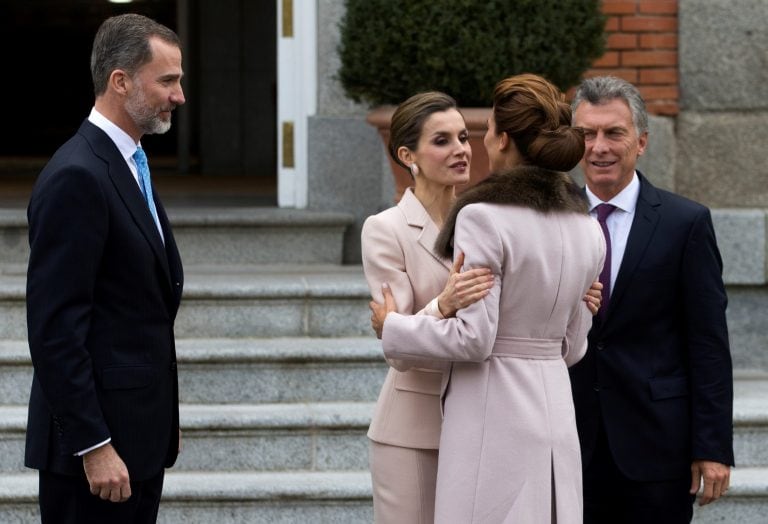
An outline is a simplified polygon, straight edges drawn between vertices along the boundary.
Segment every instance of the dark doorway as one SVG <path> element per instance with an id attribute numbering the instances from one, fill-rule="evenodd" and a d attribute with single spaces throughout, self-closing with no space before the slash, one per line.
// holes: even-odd
<path id="1" fill-rule="evenodd" d="M 0 84 L 0 99 L 5 101 L 3 113 L 5 117 L 0 137 L 0 173 L 19 174 L 36 173 L 48 158 L 77 128 L 90 111 L 94 99 L 89 64 L 92 41 L 98 26 L 107 17 L 126 12 L 138 12 L 176 29 L 176 4 L 174 0 L 116 4 L 103 0 L 4 0 L 0 6 L 0 46 L 4 51 L 6 76 Z M 153 137 L 153 146 L 162 156 L 175 155 L 178 130 L 174 125 L 170 132 L 163 136 Z"/>
<path id="2" fill-rule="evenodd" d="M 241 193 L 257 186 L 261 196 L 268 195 L 267 201 L 276 194 L 276 81 L 277 77 L 276 34 L 276 2 L 243 0 L 135 0 L 129 3 L 113 3 L 107 0 L 3 0 L 0 4 L 0 44 L 5 52 L 5 79 L 0 85 L 5 117 L 0 133 L 0 180 L 34 178 L 54 151 L 72 135 L 93 106 L 93 92 L 89 64 L 92 41 L 99 24 L 107 17 L 127 12 L 144 14 L 176 30 L 184 43 L 185 92 L 188 102 L 174 113 L 174 125 L 167 134 L 145 136 L 142 141 L 150 154 L 156 182 L 182 192 L 199 186 L 201 191 L 226 191 L 228 183 L 234 193 Z M 163 183 L 162 177 L 175 179 Z M 210 183 L 213 176 L 219 183 Z"/>

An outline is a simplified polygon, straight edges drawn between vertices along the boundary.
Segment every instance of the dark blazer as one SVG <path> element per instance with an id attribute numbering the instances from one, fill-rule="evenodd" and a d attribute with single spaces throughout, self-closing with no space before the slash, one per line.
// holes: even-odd
<path id="1" fill-rule="evenodd" d="M 165 211 L 156 196 L 155 201 L 165 239 L 163 244 L 141 192 L 122 155 L 106 133 L 86 120 L 74 136 L 57 151 L 38 177 L 28 208 L 30 255 L 27 278 L 27 310 L 28 336 L 34 371 L 29 408 L 25 460 L 27 467 L 63 474 L 83 474 L 82 459 L 73 455 L 108 438 L 126 464 L 132 481 L 146 480 L 174 463 L 178 446 L 178 389 L 173 325 L 182 294 L 183 278 L 182 265 Z"/>
<path id="2" fill-rule="evenodd" d="M 725 314 L 727 299 L 722 278 L 722 264 L 709 211 L 706 207 L 677 195 L 654 187 L 640 174 L 640 193 L 626 248 L 605 318 L 595 317 L 588 339 L 588 350 L 585 358 L 570 370 L 584 467 L 589 464 L 594 450 L 599 421 L 602 416 L 608 442 L 616 463 L 625 475 L 637 481 L 658 481 L 689 476 L 691 460 L 704 458 L 733 466 L 732 429 L 733 386 L 731 361 Z"/>

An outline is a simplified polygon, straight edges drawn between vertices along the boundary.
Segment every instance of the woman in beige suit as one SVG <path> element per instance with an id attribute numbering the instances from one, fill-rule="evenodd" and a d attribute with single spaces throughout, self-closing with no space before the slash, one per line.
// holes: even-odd
<path id="1" fill-rule="evenodd" d="M 462 274 L 452 271 L 450 258 L 437 254 L 433 248 L 441 226 L 455 199 L 454 185 L 468 183 L 471 157 L 467 128 L 453 98 L 438 92 L 428 92 L 415 95 L 400 105 L 393 116 L 390 131 L 389 152 L 395 160 L 412 173 L 415 186 L 406 190 L 398 205 L 368 218 L 362 229 L 363 267 L 374 299 L 381 301 L 381 283 L 387 281 L 398 302 L 398 310 L 406 314 L 451 316 L 457 308 L 482 298 L 494 281 L 487 269 L 475 269 Z M 370 466 L 372 476 L 375 520 L 376 524 L 432 524 L 441 417 L 439 399 L 444 362 L 389 361 L 390 367 L 380 394 L 368 434 L 371 441 Z"/>
<path id="2" fill-rule="evenodd" d="M 567 368 L 583 357 L 591 318 L 580 299 L 600 273 L 606 246 L 598 224 L 588 216 L 580 189 L 563 172 L 574 168 L 584 152 L 583 134 L 570 126 L 570 109 L 560 91 L 536 75 L 521 75 L 499 82 L 494 93 L 494 107 L 485 141 L 494 175 L 461 195 L 448 218 L 436 245 L 442 254 L 465 253 L 464 267 L 490 267 L 495 284 L 485 298 L 457 311 L 455 318 L 440 319 L 426 315 L 404 315 L 395 311 L 395 301 L 388 291 L 384 308 L 373 307 L 375 316 L 384 321 L 382 341 L 386 358 L 398 361 L 439 360 L 451 365 L 442 382 L 444 417 L 440 443 L 435 516 L 435 523 L 581 523 L 582 517 L 580 456 Z"/>

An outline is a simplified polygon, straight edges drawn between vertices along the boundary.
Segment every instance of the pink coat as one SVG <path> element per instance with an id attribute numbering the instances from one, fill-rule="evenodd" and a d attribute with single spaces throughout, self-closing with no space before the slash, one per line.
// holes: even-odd
<path id="1" fill-rule="evenodd" d="M 388 283 L 397 301 L 398 311 L 404 314 L 424 314 L 424 307 L 442 291 L 450 273 L 451 261 L 436 254 L 433 247 L 439 231 L 418 199 L 408 188 L 397 205 L 367 219 L 362 228 L 362 257 L 364 272 L 373 298 L 379 302 L 383 301 L 381 290 L 382 283 Z M 369 438 L 379 443 L 419 449 L 438 449 L 441 425 L 440 396 L 443 373 L 448 367 L 448 363 L 429 361 L 421 362 L 392 360 L 378 399 L 368 434 Z"/>
<path id="2" fill-rule="evenodd" d="M 392 359 L 432 359 L 454 361 L 444 383 L 444 416 L 439 458 L 435 523 L 550 523 L 554 483 L 557 523 L 564 524 L 582 522 L 581 461 L 567 366 L 576 363 L 586 352 L 586 338 L 592 319 L 581 298 L 598 277 L 605 257 L 605 243 L 598 223 L 585 214 L 558 211 L 545 213 L 520 205 L 475 203 L 466 205 L 458 215 L 455 232 L 456 251 L 465 253 L 465 267 L 491 267 L 497 283 L 485 299 L 458 312 L 456 318 L 440 320 L 427 316 L 388 315 L 384 325 L 383 344 L 385 355 Z"/>

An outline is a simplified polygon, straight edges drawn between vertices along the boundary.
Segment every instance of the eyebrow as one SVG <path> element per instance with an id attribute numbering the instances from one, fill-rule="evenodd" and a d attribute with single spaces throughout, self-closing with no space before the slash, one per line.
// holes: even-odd
<path id="1" fill-rule="evenodd" d="M 432 132 L 430 136 L 445 136 L 450 135 L 453 133 L 451 131 L 439 130 Z M 462 135 L 460 134 L 468 133 L 468 128 L 463 128 L 465 129 L 460 130 L 457 134 Z"/>

